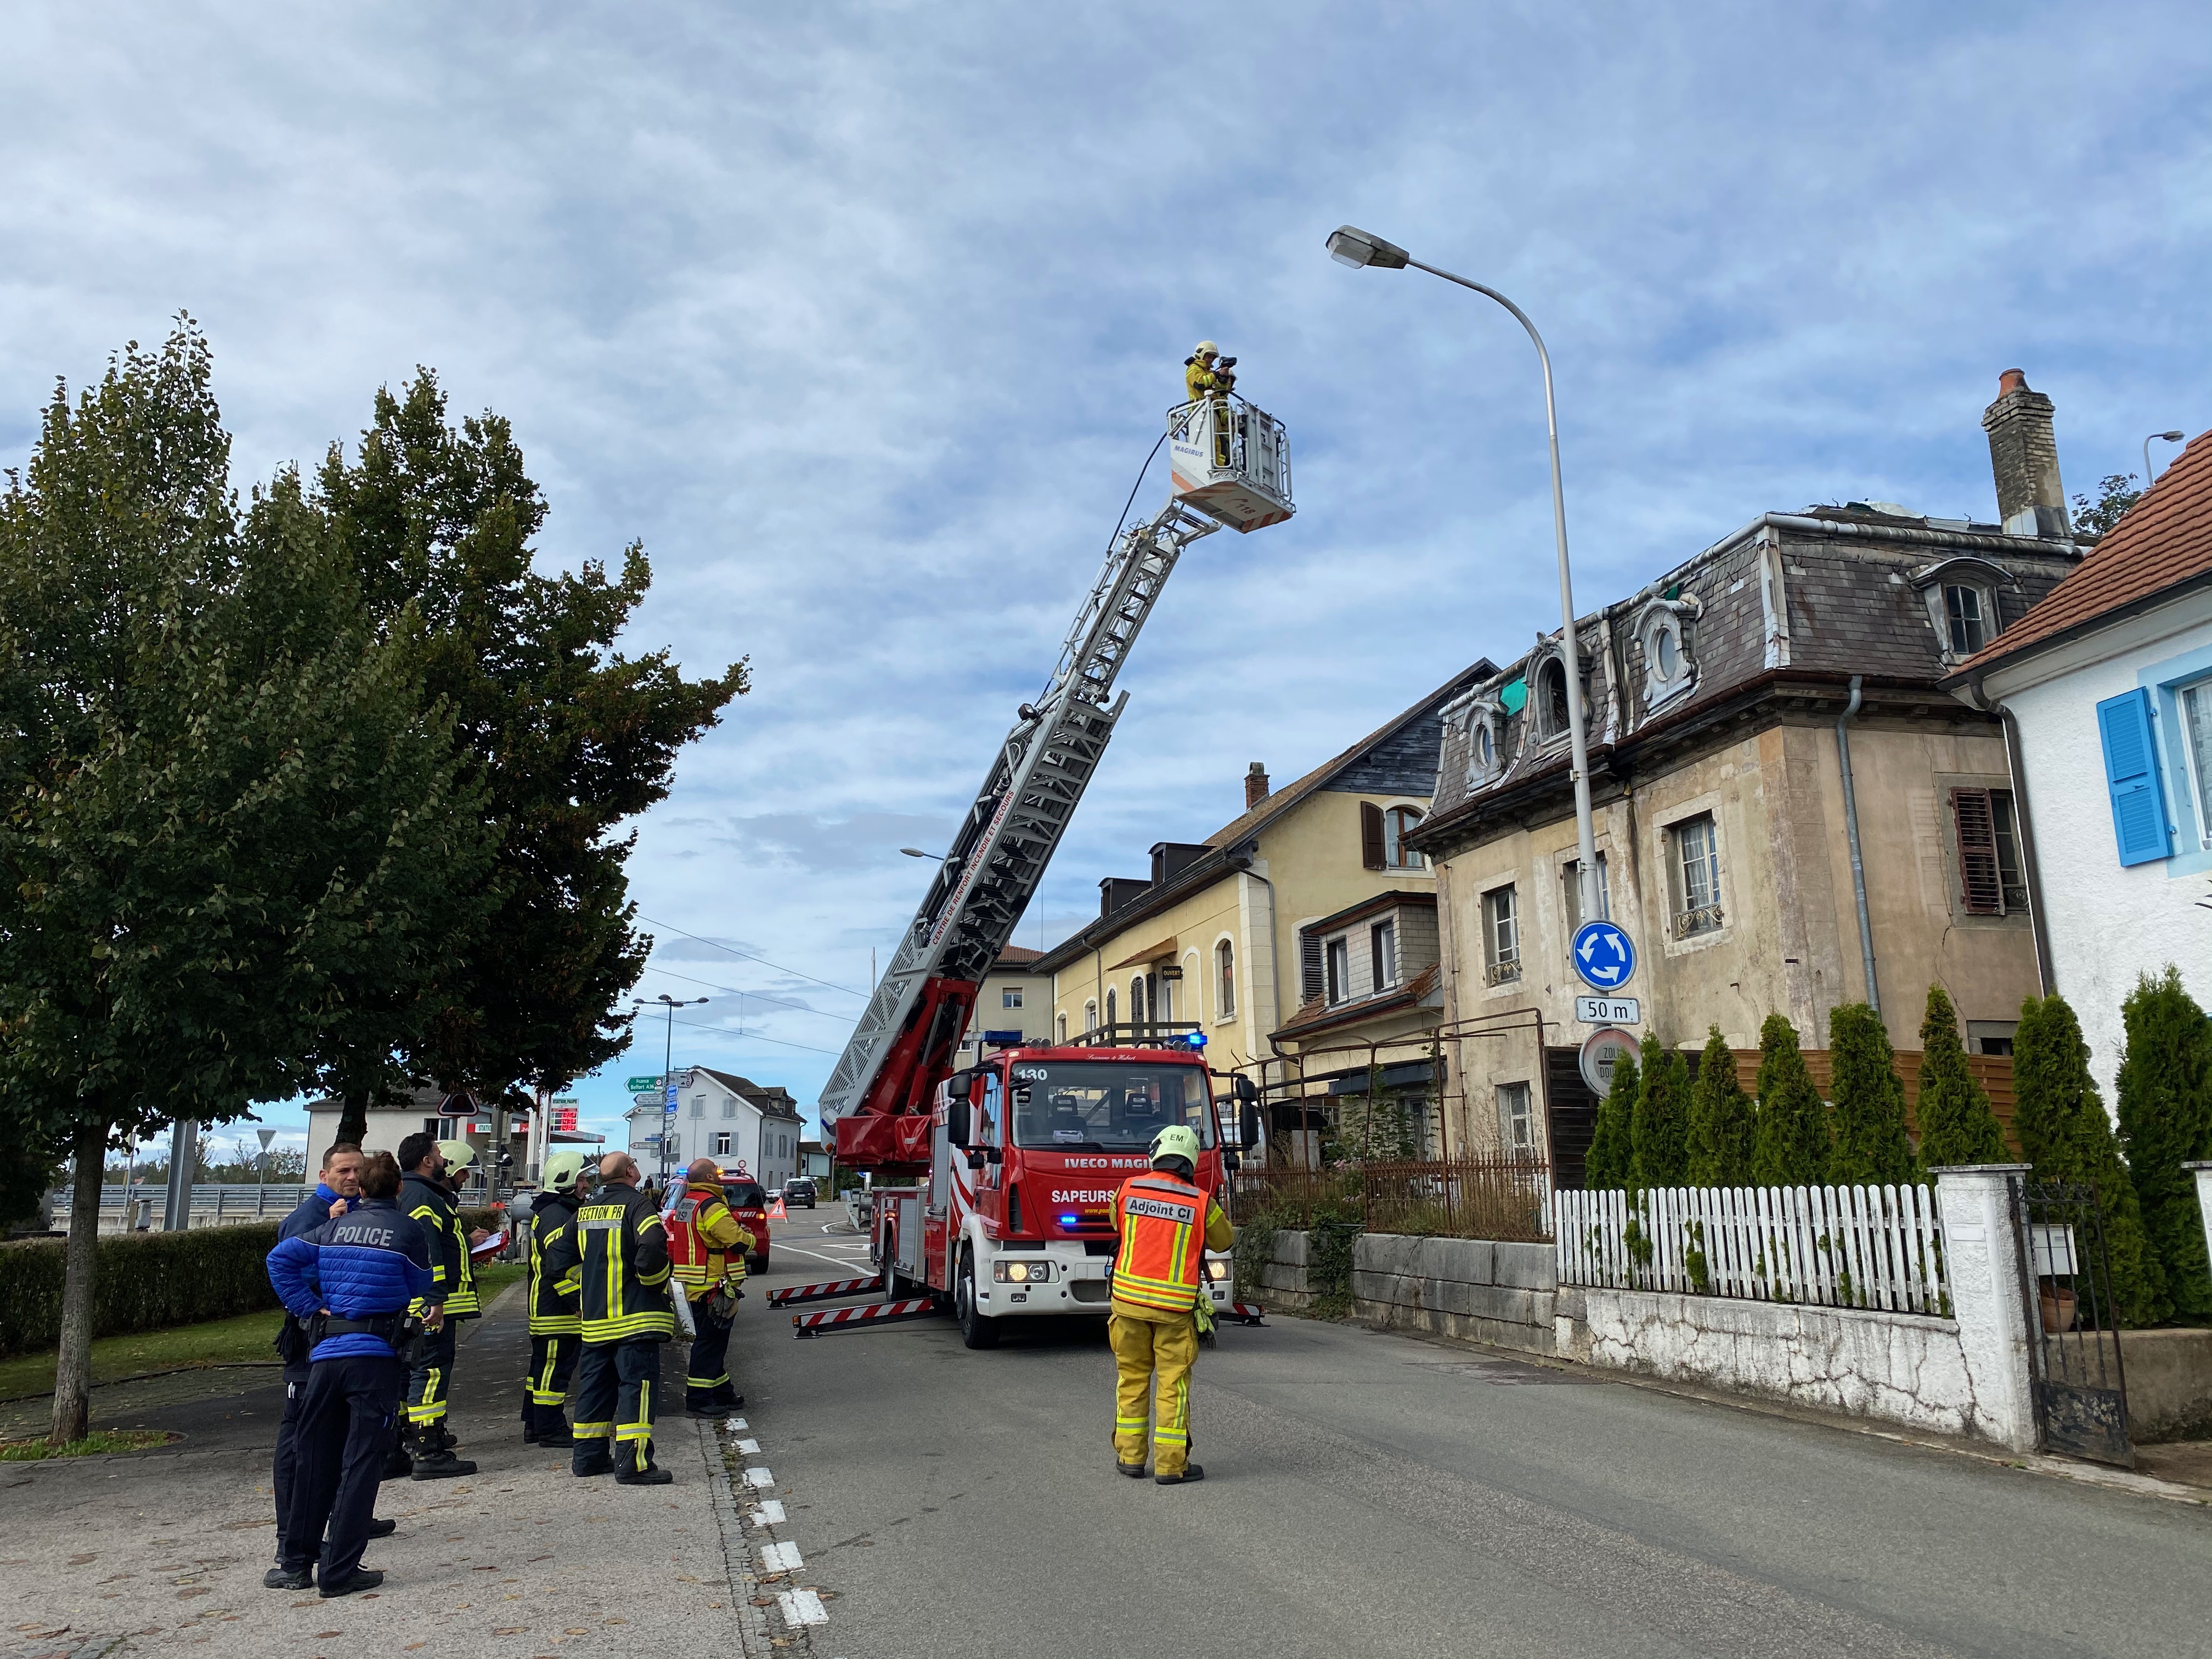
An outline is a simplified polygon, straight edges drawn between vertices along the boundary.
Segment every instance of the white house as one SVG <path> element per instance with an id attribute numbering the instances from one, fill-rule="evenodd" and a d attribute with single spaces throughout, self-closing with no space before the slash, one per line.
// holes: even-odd
<path id="1" fill-rule="evenodd" d="M 2212 432 L 2198 436 L 2083 562 L 2015 625 L 1962 667 L 1963 696 L 2005 716 L 2018 823 L 1992 822 L 1987 851 L 1989 902 L 2002 906 L 2023 888 L 2033 914 L 2044 983 L 2073 1006 L 2094 1052 L 2092 1065 L 2110 1103 L 2123 1042 L 2121 1005 L 2142 974 L 2175 964 L 2195 1000 L 2212 1006 Z"/>
<path id="2" fill-rule="evenodd" d="M 665 1167 L 678 1171 L 695 1158 L 711 1157 L 729 1170 L 740 1164 L 756 1179 L 774 1188 L 799 1173 L 799 1144 L 805 1127 L 793 1097 L 780 1086 L 763 1087 L 741 1076 L 696 1066 L 680 1074 L 678 1116 L 666 1121 Z M 629 1152 L 650 1176 L 663 1168 L 664 1144 L 649 1137 L 663 1134 L 664 1109 L 657 1104 L 635 1108 L 628 1114 Z"/>
<path id="3" fill-rule="evenodd" d="M 979 1054 L 979 1041 L 986 1032 L 1002 1037 L 1012 1032 L 1026 1041 L 1043 1042 L 1052 1035 L 1053 983 L 1052 975 L 1034 971 L 1043 952 L 1010 944 L 1002 949 L 986 975 L 960 1043 L 960 1064 L 971 1063 Z"/>

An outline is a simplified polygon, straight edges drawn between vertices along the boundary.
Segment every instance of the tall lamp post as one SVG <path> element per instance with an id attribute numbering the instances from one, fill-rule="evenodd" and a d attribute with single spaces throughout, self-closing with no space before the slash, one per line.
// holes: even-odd
<path id="1" fill-rule="evenodd" d="M 634 1000 L 633 1006 L 641 1010 L 658 1004 L 666 1010 L 664 1069 L 661 1078 L 664 1105 L 662 1115 L 660 1171 L 662 1189 L 665 1190 L 670 1172 L 669 1124 L 675 1118 L 665 1092 L 672 1087 L 672 1033 L 673 1012 L 677 1007 L 707 1004 L 710 999 L 674 999 L 663 993 L 651 1002 L 642 1000 Z"/>
<path id="2" fill-rule="evenodd" d="M 1492 299 L 1520 321 L 1537 350 L 1542 370 L 1548 432 L 1558 568 L 1567 675 L 1566 698 L 1578 841 L 1580 919 L 1586 922 L 1601 915 L 1596 883 L 1596 860 L 1582 691 L 1582 676 L 1565 526 L 1553 372 L 1546 347 L 1534 323 L 1515 302 L 1492 288 L 1412 258 L 1407 251 L 1354 227 L 1341 226 L 1327 239 L 1328 252 L 1338 262 L 1354 267 L 1420 270 Z"/>
<path id="3" fill-rule="evenodd" d="M 2149 444 L 2154 441 L 2172 443 L 2184 442 L 2186 436 L 2185 432 L 2176 429 L 2148 435 L 2145 439 L 2142 446 L 2145 465 L 2143 478 L 2143 489 L 2146 493 L 2151 486 L 2152 479 Z"/>

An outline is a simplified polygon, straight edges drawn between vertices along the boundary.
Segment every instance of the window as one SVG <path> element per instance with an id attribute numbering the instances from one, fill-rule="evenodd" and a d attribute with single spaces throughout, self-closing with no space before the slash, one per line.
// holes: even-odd
<path id="1" fill-rule="evenodd" d="M 1571 716 L 1567 696 L 1565 662 L 1555 657 L 1545 663 L 1539 675 L 1540 731 L 1547 740 L 1565 734 L 1570 730 Z"/>
<path id="2" fill-rule="evenodd" d="M 1395 985 L 1397 981 L 1396 943 L 1393 920 L 1375 923 L 1370 929 L 1370 948 L 1372 986 L 1378 990 Z"/>
<path id="3" fill-rule="evenodd" d="M 1359 804 L 1362 861 L 1363 868 L 1379 871 L 1389 867 L 1384 812 L 1376 803 L 1364 801 Z"/>
<path id="4" fill-rule="evenodd" d="M 1567 858 L 1559 866 L 1562 892 L 1562 913 L 1567 919 L 1567 931 L 1570 940 L 1586 918 L 1582 915 L 1579 858 Z M 1597 919 L 1608 920 L 1610 915 L 1608 875 L 1607 854 L 1600 853 L 1596 864 L 1597 886 Z"/>
<path id="5" fill-rule="evenodd" d="M 717 1133 L 714 1139 L 714 1152 L 718 1156 L 727 1156 L 732 1151 L 732 1135 L 727 1133 Z"/>
<path id="6" fill-rule="evenodd" d="M 721 1115 L 724 1120 L 734 1120 L 737 1115 L 737 1103 L 734 1098 L 726 1097 L 722 1104 Z"/>
<path id="7" fill-rule="evenodd" d="M 2025 914 L 2027 903 L 2013 794 L 2003 789 L 1963 787 L 1950 791 L 1957 852 L 1961 911 L 1966 915 L 2000 915 Z"/>
<path id="8" fill-rule="evenodd" d="M 1422 854 L 1405 844 L 1404 836 L 1422 821 L 1425 815 L 1417 808 L 1401 806 L 1391 809 L 1383 815 L 1384 841 L 1383 860 L 1385 866 L 1390 868 L 1419 870 L 1425 867 L 1425 860 Z"/>
<path id="9" fill-rule="evenodd" d="M 1153 1018 L 1148 1005 L 1146 981 L 1143 975 L 1133 976 L 1129 987 L 1131 994 L 1129 1005 L 1130 1018 L 1133 1026 L 1140 1026 L 1149 1022 Z"/>
<path id="10" fill-rule="evenodd" d="M 666 1133 L 665 1149 L 667 1158 L 672 1162 L 681 1161 L 682 1156 L 680 1134 L 672 1131 Z"/>
<path id="11" fill-rule="evenodd" d="M 1495 714 L 1486 711 L 1474 714 L 1470 722 L 1468 769 L 1468 781 L 1471 783 L 1484 781 L 1495 775 L 1499 769 L 1500 748 Z"/>
<path id="12" fill-rule="evenodd" d="M 2192 782 L 2201 846 L 2212 848 L 2212 679 L 2181 688 L 2178 696 L 2183 738 Z"/>
<path id="13" fill-rule="evenodd" d="M 1669 833 L 1673 842 L 1672 873 L 1674 878 L 1675 908 L 1672 932 L 1676 939 L 1684 939 L 1720 929 L 1723 918 L 1720 896 L 1716 826 L 1711 814 L 1703 814 L 1673 827 Z"/>
<path id="14" fill-rule="evenodd" d="M 1057 1013 L 1054 1018 L 1055 1042 L 1064 1045 L 1066 1042 L 1068 1035 L 1068 1020 L 1066 1013 Z"/>
<path id="15" fill-rule="evenodd" d="M 1105 1024 L 1110 1028 L 1116 1023 L 1116 991 L 1110 987 L 1105 993 Z"/>
<path id="16" fill-rule="evenodd" d="M 1236 1006 L 1234 951 L 1231 940 L 1223 939 L 1217 943 L 1214 952 L 1218 989 L 1217 1015 L 1219 1018 L 1234 1015 Z"/>
<path id="17" fill-rule="evenodd" d="M 1517 981 L 1521 975 L 1520 945 L 1516 888 L 1510 884 L 1489 890 L 1481 896 L 1486 959 L 1486 981 L 1494 986 Z"/>
<path id="18" fill-rule="evenodd" d="M 1942 590 L 1949 650 L 1953 655 L 1963 658 L 1980 650 L 1987 641 L 1984 598 L 1981 589 L 1961 584 L 1946 584 Z"/>
<path id="19" fill-rule="evenodd" d="M 1333 1005 L 1345 1000 L 1349 994 L 1349 942 L 1341 937 L 1328 940 L 1325 948 L 1327 1001 Z"/>
<path id="20" fill-rule="evenodd" d="M 702 1095 L 695 1095 L 692 1100 L 690 1115 L 695 1121 L 703 1119 L 705 1115 L 706 1097 Z"/>
<path id="21" fill-rule="evenodd" d="M 1655 706 L 1688 689 L 1695 681 L 1695 665 L 1684 618 L 1698 616 L 1702 607 L 1695 599 L 1657 599 L 1646 607 L 1637 624 L 1636 635 L 1642 647 L 1647 706 Z"/>
<path id="22" fill-rule="evenodd" d="M 1008 1010 L 1018 1010 L 1024 1007 L 1024 991 L 1022 988 L 1010 987 L 1002 989 L 1002 1008 Z"/>
<path id="23" fill-rule="evenodd" d="M 1098 1025 L 1098 1006 L 1096 1000 L 1087 1000 L 1084 1006 L 1085 1029 L 1087 1032 L 1096 1030 Z"/>
<path id="24" fill-rule="evenodd" d="M 1310 1003 L 1324 995 L 1324 981 L 1322 943 L 1318 936 L 1303 928 L 1300 932 L 1302 1003 Z"/>
<path id="25" fill-rule="evenodd" d="M 1535 1146 L 1531 1086 L 1528 1081 L 1498 1085 L 1495 1091 L 1503 1147 L 1509 1152 L 1533 1152 Z"/>

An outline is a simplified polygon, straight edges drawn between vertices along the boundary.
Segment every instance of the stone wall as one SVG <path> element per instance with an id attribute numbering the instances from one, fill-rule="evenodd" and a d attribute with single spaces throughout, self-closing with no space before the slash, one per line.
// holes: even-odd
<path id="1" fill-rule="evenodd" d="M 2212 1328 L 2162 1328 L 2120 1332 L 2121 1358 L 2125 1377 L 2131 1438 L 2138 1444 L 2212 1437 Z"/>
<path id="2" fill-rule="evenodd" d="M 1368 1234 L 1356 1241 L 1352 1285 L 1357 1312 L 1376 1324 L 1545 1353 L 1553 1352 L 1556 1258 L 1553 1245 Z"/>

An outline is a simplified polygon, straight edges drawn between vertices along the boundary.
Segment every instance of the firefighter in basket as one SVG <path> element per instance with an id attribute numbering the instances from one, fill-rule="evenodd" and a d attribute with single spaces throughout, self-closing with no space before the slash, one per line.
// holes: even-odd
<path id="1" fill-rule="evenodd" d="M 1203 398 L 1224 397 L 1233 391 L 1236 382 L 1234 369 L 1237 358 L 1220 356 L 1216 343 L 1209 340 L 1199 343 L 1192 356 L 1185 360 L 1187 400 L 1194 402 Z"/>
<path id="2" fill-rule="evenodd" d="M 1145 1474 L 1148 1392 L 1152 1396 L 1153 1474 L 1158 1485 L 1181 1484 L 1203 1479 L 1202 1468 L 1189 1462 L 1189 1382 L 1201 1332 L 1212 1328 L 1212 1305 L 1203 1279 L 1205 1251 L 1228 1251 L 1235 1233 L 1223 1212 L 1194 1181 L 1200 1146 L 1195 1131 L 1179 1123 L 1162 1129 L 1151 1145 L 1152 1172 L 1128 1177 L 1116 1193 L 1113 1215 L 1120 1239 L 1113 1273 L 1109 1334 L 1117 1368 L 1116 1419 L 1114 1437 L 1117 1468 L 1122 1474 L 1139 1480 Z"/>
<path id="3" fill-rule="evenodd" d="M 726 1204 L 719 1166 L 712 1160 L 701 1158 L 687 1168 L 685 1188 L 665 1218 L 672 1273 L 687 1298 L 696 1329 L 686 1373 L 686 1410 L 692 1417 L 712 1418 L 744 1404 L 727 1373 L 727 1348 L 746 1271 L 745 1260 L 759 1241 L 737 1220 Z"/>

